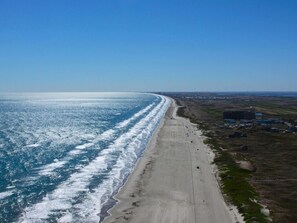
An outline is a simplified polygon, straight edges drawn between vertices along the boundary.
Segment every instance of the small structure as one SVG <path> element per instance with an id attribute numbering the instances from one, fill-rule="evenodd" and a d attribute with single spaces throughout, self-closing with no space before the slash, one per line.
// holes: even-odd
<path id="1" fill-rule="evenodd" d="M 225 123 L 232 125 L 232 124 L 236 124 L 236 120 L 234 119 L 224 119 Z"/>
<path id="2" fill-rule="evenodd" d="M 236 111 L 225 111 L 223 112 L 223 116 L 224 120 L 229 119 L 240 120 L 244 119 L 245 120 L 252 120 L 256 118 L 255 112 L 253 111 L 249 111 L 240 110 Z"/>
<path id="3" fill-rule="evenodd" d="M 259 112 L 255 112 L 255 115 L 256 119 L 262 119 L 263 115 L 263 113 Z"/>

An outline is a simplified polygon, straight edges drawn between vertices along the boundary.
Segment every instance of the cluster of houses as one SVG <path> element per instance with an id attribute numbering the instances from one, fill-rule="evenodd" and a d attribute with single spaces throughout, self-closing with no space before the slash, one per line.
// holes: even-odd
<path id="1" fill-rule="evenodd" d="M 283 132 L 288 133 L 297 132 L 297 119 L 293 122 L 285 121 L 279 118 L 273 118 L 265 119 L 262 113 L 254 111 L 255 110 L 233 110 L 229 111 L 223 111 L 224 126 L 230 128 L 250 128 L 254 126 L 259 126 L 263 127 L 263 129 L 268 131 L 271 132 Z"/>

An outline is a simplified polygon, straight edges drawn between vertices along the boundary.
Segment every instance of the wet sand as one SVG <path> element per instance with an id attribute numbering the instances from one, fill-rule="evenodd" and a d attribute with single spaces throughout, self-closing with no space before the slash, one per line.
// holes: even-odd
<path id="1" fill-rule="evenodd" d="M 176 116 L 177 105 L 173 101 L 166 114 L 162 123 L 154 135 L 146 151 L 126 183 L 115 198 L 119 201 L 110 211 L 110 216 L 103 221 L 107 223 L 113 222 L 158 223 L 164 222 L 173 223 L 189 222 L 214 223 L 223 223 L 242 222 L 242 218 L 238 214 L 236 209 L 227 206 L 220 191 L 216 177 L 214 168 L 211 164 L 213 155 L 209 148 L 203 143 L 203 137 L 198 129 L 186 119 Z"/>

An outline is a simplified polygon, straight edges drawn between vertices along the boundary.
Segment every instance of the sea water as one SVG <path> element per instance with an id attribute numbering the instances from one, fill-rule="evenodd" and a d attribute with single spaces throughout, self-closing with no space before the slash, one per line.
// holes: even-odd
<path id="1" fill-rule="evenodd" d="M 0 94 L 0 222 L 99 222 L 106 215 L 106 211 L 112 203 L 112 197 L 123 184 L 146 147 L 149 140 L 169 105 L 169 100 L 162 96 L 152 94 L 130 93 L 28 93 L 24 94 Z"/>

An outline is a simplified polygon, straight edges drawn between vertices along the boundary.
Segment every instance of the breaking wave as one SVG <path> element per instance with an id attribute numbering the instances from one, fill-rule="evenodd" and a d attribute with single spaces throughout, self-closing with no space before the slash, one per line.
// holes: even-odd
<path id="1" fill-rule="evenodd" d="M 131 94 L 93 95 L 85 95 L 81 98 L 77 96 L 73 100 L 66 95 L 59 95 L 53 98 L 42 97 L 34 98 L 30 97 L 25 100 L 7 99 L 3 102 L 5 109 L 0 111 L 6 119 L 1 122 L 0 143 L 0 157 L 4 170 L 0 179 L 0 221 L 8 222 L 99 222 L 102 217 L 102 208 L 111 201 L 113 196 L 123 184 L 134 167 L 169 105 L 169 101 L 166 97 L 150 94 Z M 16 111 L 16 106 L 23 108 Z"/>

